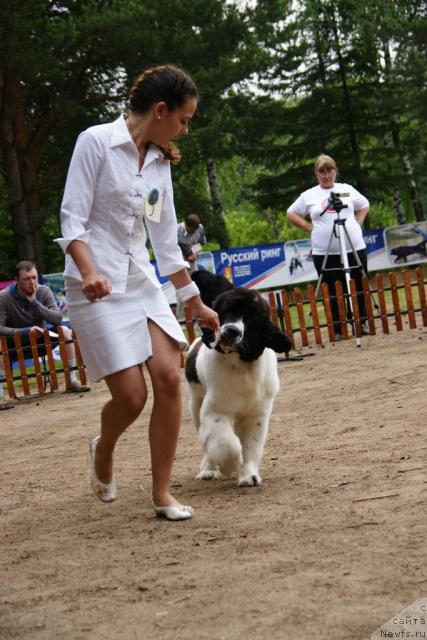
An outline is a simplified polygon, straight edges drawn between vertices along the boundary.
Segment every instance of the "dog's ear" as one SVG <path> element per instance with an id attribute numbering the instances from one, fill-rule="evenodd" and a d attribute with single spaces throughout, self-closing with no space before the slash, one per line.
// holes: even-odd
<path id="1" fill-rule="evenodd" d="M 210 329 L 203 327 L 201 328 L 202 334 L 202 341 L 209 349 L 213 348 L 213 346 L 215 342 L 215 332 Z"/>
<path id="2" fill-rule="evenodd" d="M 270 320 L 265 327 L 265 342 L 266 346 L 272 349 L 278 353 L 288 353 L 292 348 L 292 344 L 288 336 L 274 325 Z"/>

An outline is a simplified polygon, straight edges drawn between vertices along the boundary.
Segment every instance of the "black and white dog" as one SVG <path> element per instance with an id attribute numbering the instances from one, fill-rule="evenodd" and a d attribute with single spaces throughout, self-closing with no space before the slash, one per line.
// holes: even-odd
<path id="1" fill-rule="evenodd" d="M 206 270 L 196 270 L 191 275 L 192 280 L 196 283 L 200 291 L 200 296 L 204 304 L 212 308 L 215 299 L 220 294 L 233 289 L 233 285 L 222 275 L 214 274 Z"/>
<path id="2" fill-rule="evenodd" d="M 203 329 L 203 336 L 192 343 L 186 363 L 186 377 L 189 384 L 191 409 L 198 436 L 204 448 L 205 452 L 197 478 L 206 480 L 236 474 L 238 486 L 258 486 L 262 481 L 259 471 L 275 396 L 280 391 L 276 353 L 290 352 L 291 344 L 287 336 L 271 322 L 268 303 L 257 291 L 241 288 L 237 288 L 218 296 L 212 305 L 219 315 L 221 327 L 218 334 Z"/>

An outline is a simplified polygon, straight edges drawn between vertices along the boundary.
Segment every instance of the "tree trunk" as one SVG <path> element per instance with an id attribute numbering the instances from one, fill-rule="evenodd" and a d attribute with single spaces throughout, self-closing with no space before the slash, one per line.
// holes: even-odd
<path id="1" fill-rule="evenodd" d="M 38 201 L 36 210 L 32 213 L 30 206 L 27 209 L 27 216 L 32 222 L 31 226 L 32 228 L 32 241 L 34 252 L 34 261 L 36 264 L 40 273 L 46 273 L 46 266 L 44 252 L 43 231 L 39 217 L 37 214 L 37 210 L 39 206 L 39 202 Z"/>
<path id="2" fill-rule="evenodd" d="M 365 193 L 364 181 L 362 177 L 362 173 L 360 157 L 360 151 L 357 139 L 354 112 L 347 79 L 347 74 L 344 61 L 342 54 L 340 40 L 336 18 L 334 5 L 332 3 L 330 11 L 331 23 L 334 36 L 335 50 L 337 55 L 340 78 L 348 132 L 356 173 L 356 187 L 361 193 Z M 366 229 L 370 229 L 369 218 L 369 214 L 365 219 L 364 226 Z"/>
<path id="3" fill-rule="evenodd" d="M 39 197 L 35 189 L 36 179 L 35 172 L 36 168 L 29 157 L 24 163 L 19 157 L 19 152 L 14 140 L 9 143 L 2 140 L 6 184 L 8 188 L 9 204 L 17 258 L 19 260 L 32 260 L 42 274 L 45 268 L 42 226 L 38 213 L 39 203 Z"/>
<path id="4" fill-rule="evenodd" d="M 417 186 L 411 161 L 409 156 L 406 152 L 400 138 L 400 133 L 399 126 L 396 114 L 393 114 L 391 120 L 391 132 L 394 145 L 397 152 L 404 172 L 406 176 L 412 205 L 415 215 L 417 221 L 424 221 L 424 213 Z"/>
<path id="5" fill-rule="evenodd" d="M 49 114 L 41 120 L 40 125 L 30 133 L 24 110 L 25 97 L 23 91 L 23 85 L 14 71 L 5 65 L 0 70 L 0 101 L 2 108 L 0 115 L 0 146 L 3 156 L 3 164 L 7 189 L 17 260 L 30 260 L 35 262 L 40 272 L 44 272 L 45 268 L 41 221 L 37 212 L 39 205 L 39 197 L 37 189 L 37 171 L 43 149 L 52 128 L 53 115 Z"/>
<path id="6" fill-rule="evenodd" d="M 406 177 L 412 205 L 417 222 L 425 220 L 423 208 L 419 194 L 411 160 L 400 138 L 400 130 L 397 113 L 393 110 L 390 120 L 390 130 L 394 146 L 399 158 L 403 170 Z M 392 67 L 390 52 L 388 43 L 384 43 L 384 52 L 386 75 L 386 81 L 389 83 L 391 72 L 391 65 Z M 394 105 L 396 103 L 390 95 Z"/>
<path id="7" fill-rule="evenodd" d="M 318 68 L 321 81 L 323 88 L 327 88 L 327 82 L 326 67 L 323 54 L 324 46 L 322 37 L 320 31 L 319 24 L 320 26 L 321 9 L 318 0 L 314 0 L 314 3 L 312 3 L 311 7 L 313 11 L 313 18 L 312 22 L 311 27 L 314 33 L 314 37 L 315 49 L 318 61 Z"/>
<path id="8" fill-rule="evenodd" d="M 393 207 L 396 217 L 398 225 L 406 224 L 406 214 L 404 209 L 402 203 L 399 190 L 395 187 L 393 194 L 392 203 L 393 201 Z"/>
<path id="9" fill-rule="evenodd" d="M 10 211 L 16 251 L 17 260 L 35 260 L 35 253 L 32 241 L 32 236 L 25 203 L 22 182 L 19 167 L 19 162 L 15 145 L 13 141 L 11 143 L 7 142 L 2 144 L 4 155 L 5 178 L 8 189 Z"/>
<path id="10" fill-rule="evenodd" d="M 360 155 L 355 128 L 353 108 L 347 81 L 347 75 L 343 57 L 342 55 L 337 23 L 336 20 L 334 8 L 332 4 L 331 15 L 332 20 L 331 23 L 334 36 L 335 48 L 338 60 L 338 65 L 342 91 L 350 143 L 354 160 L 355 160 L 356 168 L 359 179 L 361 173 L 360 166 Z"/>
<path id="11" fill-rule="evenodd" d="M 218 180 L 214 159 L 208 158 L 206 161 L 208 182 L 210 191 L 213 210 L 217 222 L 216 226 L 217 232 L 217 239 L 221 248 L 228 248 L 230 245 L 228 234 L 226 228 Z"/>

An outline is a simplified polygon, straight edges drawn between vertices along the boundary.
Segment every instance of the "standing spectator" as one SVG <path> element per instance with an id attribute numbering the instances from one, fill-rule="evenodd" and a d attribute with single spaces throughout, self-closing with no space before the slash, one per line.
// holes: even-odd
<path id="1" fill-rule="evenodd" d="M 369 203 L 367 199 L 349 184 L 336 182 L 338 172 L 336 163 L 330 156 L 322 154 L 315 160 L 314 171 L 318 185 L 303 192 L 289 208 L 287 214 L 288 220 L 296 226 L 311 234 L 312 254 L 314 265 L 319 276 L 323 262 L 334 227 L 334 220 L 338 217 L 335 209 L 329 204 L 331 191 L 338 193 L 347 193 L 346 206 L 340 213 L 340 217 L 345 220 L 346 228 L 354 248 L 357 253 L 364 270 L 367 274 L 367 252 L 361 226 L 368 213 Z M 331 296 L 331 304 L 335 335 L 336 340 L 341 339 L 341 326 L 336 295 L 335 282 L 340 280 L 346 292 L 345 275 L 341 264 L 339 239 L 333 236 L 322 280 L 328 284 Z M 356 267 L 351 270 L 351 276 L 355 281 L 358 294 L 358 302 L 362 325 L 362 334 L 369 334 L 366 324 L 366 313 L 362 282 L 362 271 L 357 265 L 351 249 L 347 255 L 350 267 Z M 310 216 L 311 222 L 306 220 L 306 216 Z M 348 309 L 348 318 L 350 313 Z"/>
<path id="2" fill-rule="evenodd" d="M 29 261 L 20 261 L 16 267 L 16 282 L 0 292 L 0 335 L 8 337 L 8 347 L 12 354 L 15 348 L 12 336 L 16 334 L 20 334 L 23 347 L 29 347 L 30 343 L 29 338 L 30 333 L 34 333 L 39 343 L 38 352 L 43 356 L 45 352 L 43 333 L 47 323 L 57 326 L 61 325 L 62 315 L 55 301 L 54 295 L 48 286 L 39 284 L 39 277 L 35 264 Z M 68 363 L 70 369 L 71 386 L 66 388 L 66 392 L 80 392 L 89 391 L 89 387 L 80 385 L 77 380 L 75 366 L 76 366 L 74 344 L 71 342 L 66 344 Z M 65 341 L 72 340 L 72 332 L 67 326 L 62 326 Z M 0 378 L 4 377 L 4 363 L 0 354 Z M 3 394 L 3 385 L 0 383 L 0 398 Z M 54 347 L 58 344 L 57 340 L 52 342 Z"/>
<path id="3" fill-rule="evenodd" d="M 196 262 L 197 254 L 201 249 L 202 245 L 206 245 L 206 237 L 204 228 L 198 215 L 193 213 L 186 216 L 184 222 L 179 223 L 177 229 L 178 243 L 182 251 L 183 257 L 190 265 L 190 273 L 196 270 Z"/>
<path id="4" fill-rule="evenodd" d="M 170 494 L 170 480 L 181 420 L 180 351 L 186 347 L 186 339 L 168 304 L 150 261 L 146 244 L 148 231 L 160 274 L 170 278 L 179 299 L 186 301 L 200 322 L 214 330 L 220 328 L 217 314 L 202 303 L 197 286 L 191 280 L 177 242 L 175 214 L 170 164 L 179 162 L 179 152 L 171 142 L 186 134 L 198 103 L 198 92 L 193 80 L 178 67 L 167 65 L 148 69 L 138 77 L 131 89 L 127 111 L 113 122 L 90 127 L 79 136 L 70 165 L 61 208 L 61 226 L 63 237 L 57 240 L 66 254 L 65 279 L 69 316 L 77 335 L 89 375 L 94 380 L 104 379 L 112 396 L 101 411 L 101 434 L 90 441 L 91 485 L 96 496 L 106 503 L 116 499 L 116 483 L 113 471 L 113 453 L 119 437 L 138 417 L 148 399 L 144 370 L 151 377 L 154 399 L 149 428 L 151 458 L 153 507 L 156 514 L 171 520 L 191 518 L 192 508 L 181 504 Z"/>

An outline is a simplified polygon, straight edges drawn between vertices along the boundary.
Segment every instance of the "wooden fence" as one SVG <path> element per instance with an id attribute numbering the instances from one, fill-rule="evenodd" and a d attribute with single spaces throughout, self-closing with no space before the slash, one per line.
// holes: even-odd
<path id="1" fill-rule="evenodd" d="M 43 332 L 45 356 L 39 352 L 39 344 L 34 333 L 29 334 L 30 346 L 23 346 L 20 334 L 14 335 L 13 340 L 16 351 L 13 361 L 18 361 L 19 373 L 14 374 L 13 363 L 10 356 L 11 352 L 8 348 L 7 337 L 0 336 L 0 350 L 2 354 L 4 364 L 5 378 L 0 380 L 0 384 L 6 383 L 9 398 L 16 399 L 22 396 L 29 396 L 35 393 L 44 393 L 49 385 L 51 391 L 57 391 L 60 387 L 59 382 L 64 383 L 64 390 L 71 385 L 70 371 L 74 369 L 78 371 L 81 384 L 86 385 L 86 373 L 79 346 L 74 334 L 72 341 L 75 345 L 76 367 L 69 368 L 66 346 L 67 342 L 64 337 L 62 327 L 56 329 L 58 336 L 59 348 L 61 359 L 61 367 L 57 369 L 53 353 L 53 346 L 48 329 Z M 30 358 L 31 364 L 27 366 L 27 362 Z M 30 383 L 35 379 L 35 385 Z"/>
<path id="2" fill-rule="evenodd" d="M 363 278 L 363 288 L 370 336 L 380 331 L 385 334 L 390 333 L 394 325 L 397 332 L 404 330 L 404 321 L 405 317 L 411 330 L 420 325 L 427 327 L 426 282 L 421 268 L 404 271 L 399 278 L 395 271 L 386 275 L 378 274 L 369 282 L 368 278 Z M 313 342 L 320 345 L 326 341 L 334 342 L 336 338 L 332 319 L 331 300 L 327 284 L 322 283 L 322 299 L 315 299 L 315 287 L 309 284 L 304 291 L 296 286 L 290 293 L 286 290 L 270 291 L 266 295 L 270 304 L 272 319 L 274 323 L 285 331 L 291 340 L 294 348 L 310 346 Z M 59 337 L 59 346 L 62 363 L 62 368 L 56 368 L 52 350 L 52 344 L 47 329 L 44 333 L 44 343 L 46 354 L 43 359 L 43 366 L 40 365 L 38 346 L 35 336 L 30 333 L 30 354 L 26 355 L 19 335 L 14 337 L 20 374 L 14 375 L 10 360 L 5 336 L 0 338 L 5 368 L 5 378 L 0 383 L 6 382 L 9 398 L 17 398 L 21 392 L 26 397 L 35 392 L 43 393 L 49 384 L 52 391 L 59 389 L 58 376 L 64 381 L 66 389 L 71 383 L 64 336 L 60 326 L 57 330 Z M 336 282 L 337 298 L 343 340 L 350 337 L 349 327 L 346 317 L 346 296 L 340 283 Z M 361 336 L 361 322 L 355 284 L 351 279 L 351 295 L 354 313 L 354 320 L 356 335 Z M 196 337 L 194 322 L 189 307 L 185 307 L 185 326 L 190 344 Z M 79 373 L 81 384 L 86 384 L 86 374 L 78 343 L 74 335 L 77 369 Z M 25 360 L 32 357 L 32 367 L 35 371 L 28 371 Z M 35 386 L 30 384 L 30 379 L 35 379 Z"/>
<path id="3" fill-rule="evenodd" d="M 388 335 L 394 325 L 397 331 L 402 331 L 404 327 L 403 319 L 407 315 L 409 328 L 417 328 L 417 322 L 427 327 L 426 288 L 422 268 L 411 270 L 405 270 L 399 279 L 395 272 L 391 272 L 386 275 L 378 274 L 370 281 L 367 277 L 363 278 L 363 291 L 367 315 L 367 321 L 370 335 L 375 335 L 379 330 Z M 271 291 L 267 293 L 273 322 L 285 331 L 291 340 L 294 348 L 309 346 L 312 343 L 321 344 L 327 341 L 332 342 L 336 340 L 331 308 L 331 298 L 327 283 L 322 283 L 322 297 L 315 300 L 315 286 L 309 284 L 304 291 L 296 286 L 290 293 L 286 290 Z M 340 282 L 336 282 L 337 301 L 343 339 L 351 338 L 346 315 L 346 295 Z M 354 324 L 357 337 L 361 336 L 361 322 L 355 281 L 350 279 L 352 304 L 354 312 Z M 186 324 L 189 341 L 191 342 L 196 338 L 190 310 L 185 308 Z"/>

